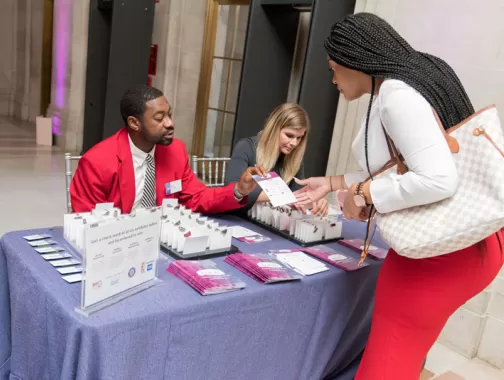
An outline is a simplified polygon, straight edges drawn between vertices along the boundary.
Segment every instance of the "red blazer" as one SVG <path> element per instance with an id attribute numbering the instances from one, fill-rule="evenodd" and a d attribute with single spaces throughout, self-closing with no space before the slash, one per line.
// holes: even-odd
<path id="1" fill-rule="evenodd" d="M 126 128 L 122 128 L 117 133 L 94 146 L 81 158 L 71 183 L 70 190 L 72 207 L 74 212 L 87 212 L 94 208 L 97 203 L 112 202 L 125 213 L 130 213 L 135 199 L 135 180 L 132 155 Z M 183 142 L 175 138 L 170 146 L 157 145 L 155 152 L 156 182 L 156 197 L 157 205 L 161 205 L 164 198 L 178 198 L 179 202 L 196 212 L 207 213 L 218 213 L 240 208 L 245 204 L 245 198 L 240 204 L 236 201 L 233 190 L 234 184 L 216 188 L 208 188 L 200 182 L 189 166 L 189 158 Z M 169 195 L 165 195 L 165 184 L 179 179 L 182 181 L 182 191 Z"/>

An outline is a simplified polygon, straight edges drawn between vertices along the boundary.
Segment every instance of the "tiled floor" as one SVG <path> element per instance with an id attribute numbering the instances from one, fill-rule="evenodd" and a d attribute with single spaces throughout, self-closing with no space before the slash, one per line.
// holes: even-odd
<path id="1" fill-rule="evenodd" d="M 470 360 L 456 353 L 450 349 L 438 343 L 436 343 L 431 350 L 427 358 L 426 368 L 436 374 L 441 374 L 447 371 L 452 371 L 462 376 L 467 380 L 504 380 L 504 370 L 500 370 L 477 358 Z"/>
<path id="2" fill-rule="evenodd" d="M 55 148 L 37 147 L 35 143 L 35 126 L 0 117 L 0 236 L 9 231 L 51 226 L 61 225 L 66 206 L 64 167 L 64 155 Z M 426 368 L 438 375 L 449 370 L 461 375 L 467 380 L 504 380 L 504 370 L 499 370 L 478 359 L 468 360 L 440 344 L 435 344 L 428 356 Z"/>
<path id="3" fill-rule="evenodd" d="M 37 147 L 35 143 L 35 127 L 31 124 L 0 118 L 0 208 L 1 212 L 0 223 L 0 235 L 13 230 L 25 229 L 62 224 L 62 216 L 65 211 L 65 203 L 64 158 L 63 153 L 49 147 Z"/>

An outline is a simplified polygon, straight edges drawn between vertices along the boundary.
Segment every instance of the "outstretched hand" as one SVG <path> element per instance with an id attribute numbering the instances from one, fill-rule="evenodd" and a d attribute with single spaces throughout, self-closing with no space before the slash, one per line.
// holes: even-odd
<path id="1" fill-rule="evenodd" d="M 307 206 L 301 205 L 297 203 L 294 203 L 289 205 L 292 209 L 301 212 L 302 214 L 306 214 L 309 209 L 313 215 L 318 216 L 327 216 L 328 214 L 328 209 L 329 207 L 327 199 L 323 198 L 322 199 Z"/>
<path id="2" fill-rule="evenodd" d="M 301 180 L 294 178 L 295 182 L 300 185 L 304 186 L 303 188 L 294 192 L 297 200 L 296 204 L 304 206 L 313 204 L 326 196 L 330 191 L 330 187 L 329 178 L 325 177 L 312 177 L 307 179 Z"/>

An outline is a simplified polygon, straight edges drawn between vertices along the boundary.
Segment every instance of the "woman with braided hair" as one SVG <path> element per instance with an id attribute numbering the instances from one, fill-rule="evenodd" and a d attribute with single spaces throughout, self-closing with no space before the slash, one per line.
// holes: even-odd
<path id="1" fill-rule="evenodd" d="M 439 58 L 415 50 L 384 20 L 373 14 L 361 13 L 349 16 L 334 24 L 325 43 L 329 68 L 333 73 L 333 82 L 348 101 L 355 100 L 366 94 L 371 94 L 367 112 L 351 148 L 362 170 L 342 176 L 308 178 L 297 182 L 305 186 L 298 195 L 301 204 L 316 201 L 331 191 L 347 189 L 343 205 L 343 213 L 346 219 L 366 220 L 371 206 L 381 214 L 441 201 L 453 195 L 458 187 L 458 173 L 449 148 L 436 120 L 434 109 L 445 129 L 459 123 L 475 112 L 459 79 L 449 65 Z M 502 245 L 502 231 L 487 238 L 480 244 L 455 252 L 427 259 L 411 259 L 398 255 L 394 250 L 390 250 L 383 264 L 377 284 L 371 331 L 362 361 L 356 376 L 356 380 L 418 380 L 423 361 L 450 316 L 468 300 L 486 288 L 497 275 L 503 264 Z M 373 175 L 391 159 L 385 133 L 389 136 L 404 159 L 408 169 L 404 175 L 394 174 L 373 179 Z"/>

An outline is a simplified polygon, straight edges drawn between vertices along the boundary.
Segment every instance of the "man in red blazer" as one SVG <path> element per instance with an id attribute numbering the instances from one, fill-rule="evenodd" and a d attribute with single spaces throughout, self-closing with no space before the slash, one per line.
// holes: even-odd
<path id="1" fill-rule="evenodd" d="M 245 198 L 257 185 L 251 175 L 265 175 L 264 170 L 260 168 L 248 168 L 241 177 L 239 182 L 216 188 L 208 188 L 198 180 L 189 165 L 189 158 L 183 142 L 174 138 L 174 126 L 171 107 L 160 90 L 143 85 L 128 89 L 121 100 L 120 109 L 126 126 L 113 135 L 94 146 L 81 158 L 71 184 L 70 189 L 72 207 L 74 212 L 87 212 L 94 208 L 97 203 L 111 202 L 125 213 L 129 213 L 138 207 L 151 207 L 162 204 L 163 198 L 178 198 L 179 202 L 196 212 L 207 213 L 219 213 L 239 208 L 246 204 Z"/>

